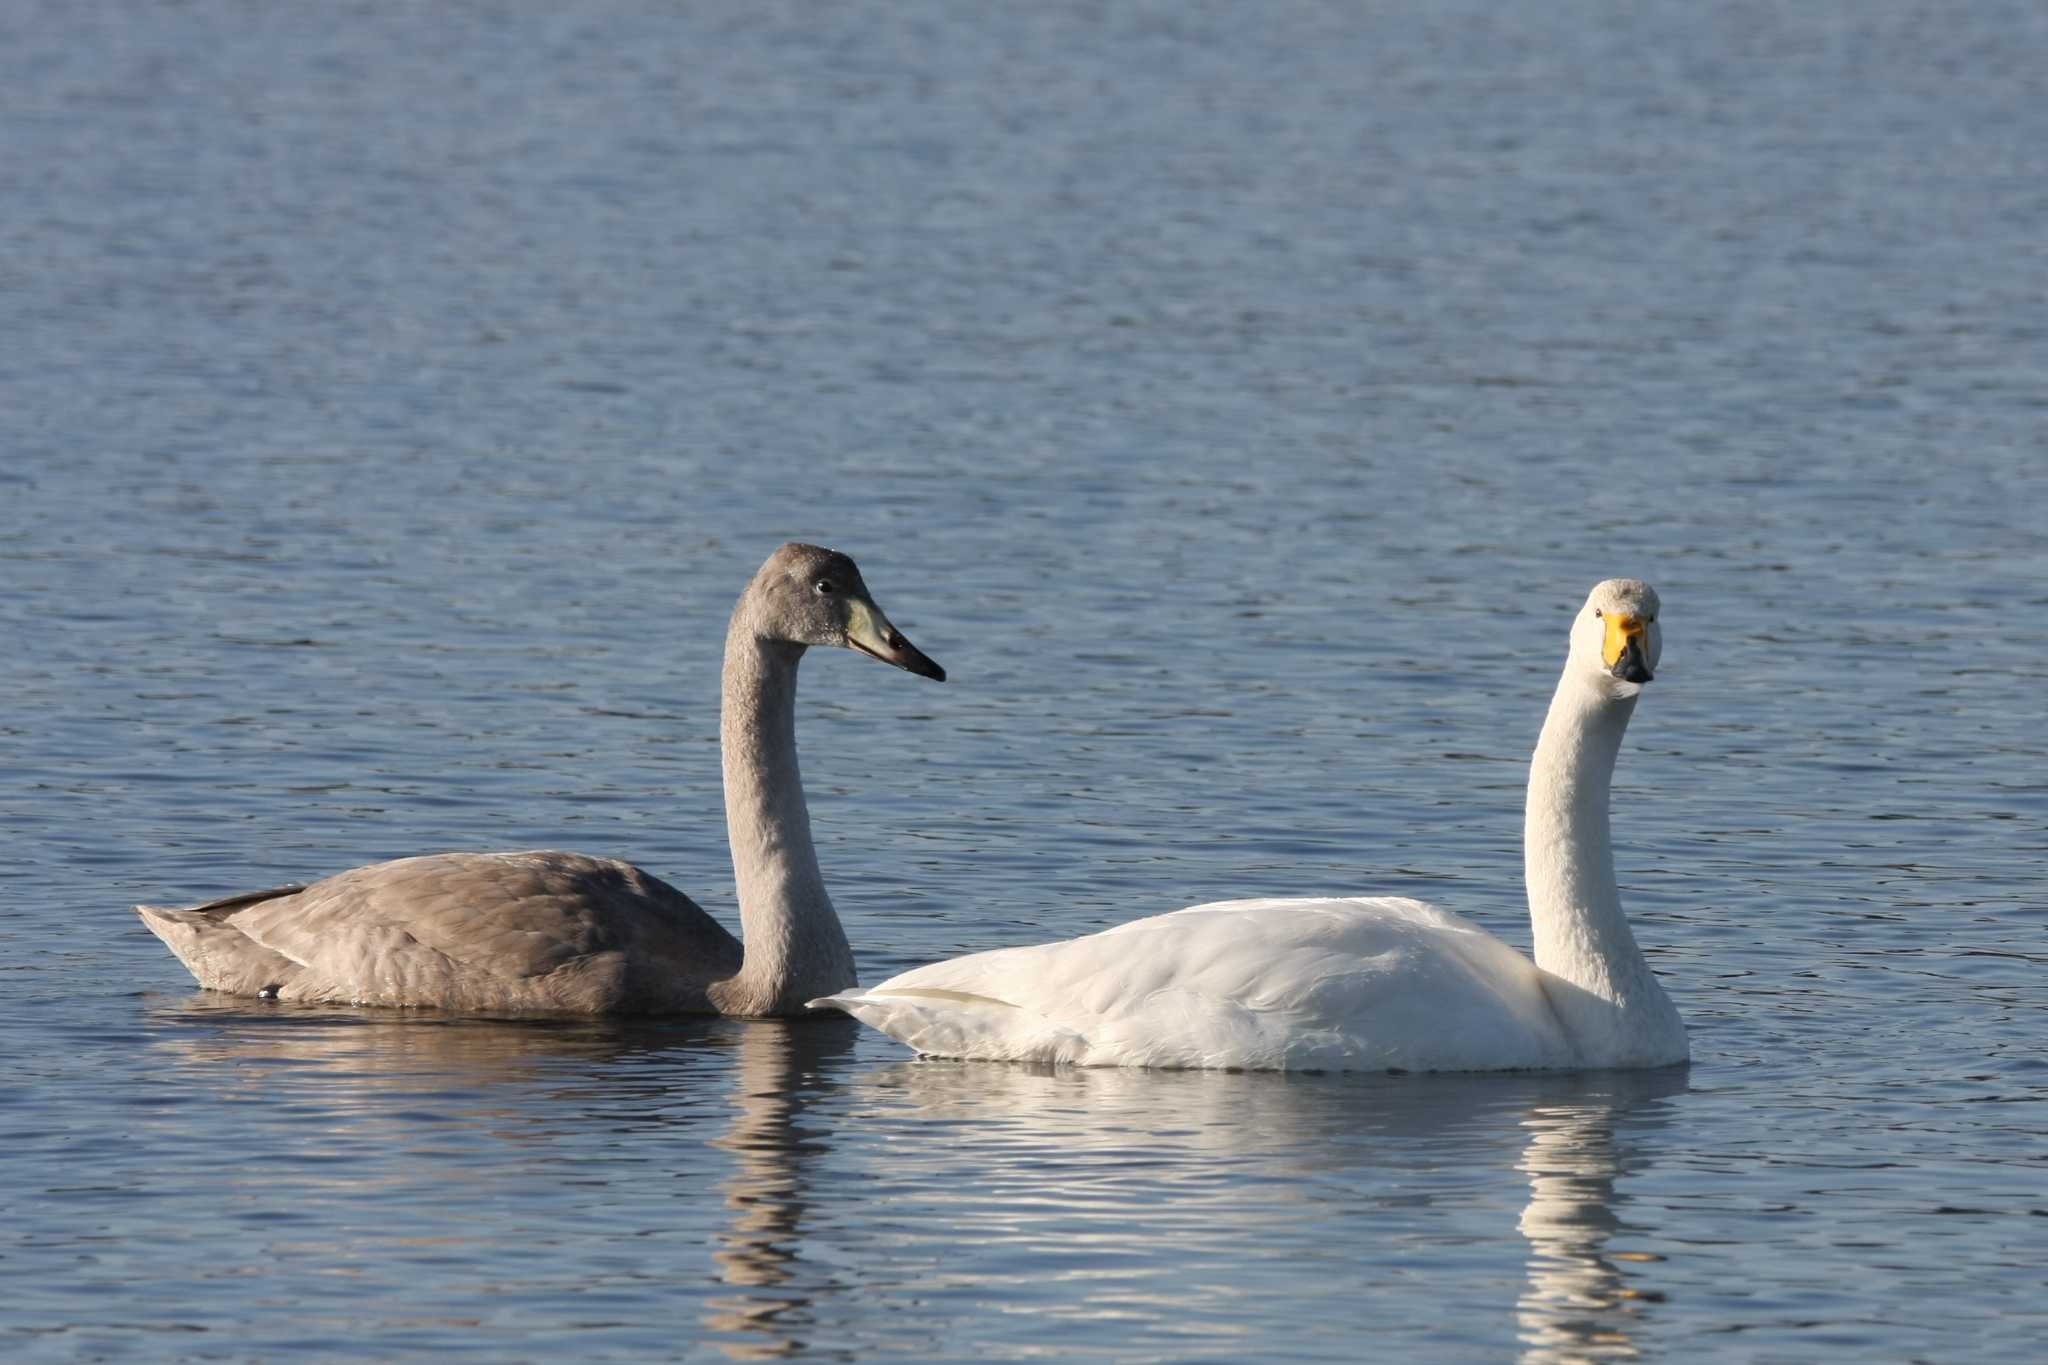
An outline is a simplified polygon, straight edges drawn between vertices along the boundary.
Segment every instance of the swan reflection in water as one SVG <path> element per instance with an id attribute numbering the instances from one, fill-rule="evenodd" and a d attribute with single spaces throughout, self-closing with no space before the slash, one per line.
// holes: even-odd
<path id="1" fill-rule="evenodd" d="M 610 1236 L 561 1243 L 536 1232 L 556 1254 L 542 1272 L 504 1254 L 502 1201 L 515 1200 L 529 1224 L 617 1226 L 620 1237 L 653 1235 L 631 1277 L 669 1307 L 697 1309 L 695 1339 L 739 1360 L 797 1355 L 813 1335 L 821 1299 L 845 1287 L 802 1256 L 812 1162 L 826 1152 L 825 1123 L 804 1121 L 810 1105 L 838 1090 L 829 1078 L 860 1036 L 855 1021 L 628 1020 L 516 1021 L 445 1017 L 197 996 L 148 1009 L 152 1046 L 178 1069 L 181 1090 L 204 1092 L 210 1105 L 257 1102 L 288 1124 L 289 1137 L 320 1155 L 316 1167 L 269 1163 L 237 1168 L 235 1198 L 305 1212 L 289 1242 L 269 1242 L 250 1262 L 268 1275 L 299 1259 L 373 1279 L 394 1272 L 393 1252 L 425 1249 L 470 1259 L 495 1289 L 571 1295 L 616 1277 L 619 1246 Z M 431 1284 L 387 1284 L 378 1327 L 449 1323 L 457 1318 L 415 1298 L 440 1292 Z M 320 1216 L 323 1199 L 388 1198 L 392 1218 L 375 1227 Z M 710 1224 L 709 1283 L 691 1230 Z M 663 1190 L 648 1174 L 666 1164 L 682 1179 Z M 602 1258 L 602 1266 L 576 1264 L 580 1250 Z M 242 1132 L 234 1150 L 260 1140 Z"/>
<path id="2" fill-rule="evenodd" d="M 1407 1260 L 1411 1247 L 1450 1243 L 1496 1246 L 1512 1215 L 1503 1207 L 1494 1226 L 1473 1228 L 1475 1199 L 1517 1171 L 1528 1181 L 1517 1225 L 1526 1242 L 1524 1284 L 1512 1299 L 1494 1298 L 1530 1365 L 1634 1357 L 1661 1294 L 1637 1280 L 1658 1257 L 1607 1245 L 1626 1225 L 1620 1179 L 1647 1167 L 1642 1135 L 1665 1124 L 1668 1101 L 1688 1089 L 1690 1068 L 1546 1075 L 1326 1076 L 1265 1073 L 1149 1072 L 922 1060 L 869 1073 L 856 1085 L 877 1112 L 915 1113 L 974 1171 L 973 1188 L 959 1192 L 947 1217 L 1012 1241 L 1012 1253 L 1031 1258 L 1081 1244 L 1124 1249 L 1179 1243 L 1154 1278 L 1088 1305 L 1099 1312 L 1157 1317 L 1182 1331 L 1222 1293 L 1257 1293 L 1242 1253 L 1259 1246 L 1295 1246 L 1322 1274 L 1357 1247 L 1360 1291 L 1374 1294 L 1428 1272 L 1428 1256 Z M 1480 1316 L 1410 1321 L 1424 1349 L 1446 1325 L 1485 1331 Z M 922 1158 L 908 1145 L 896 1149 L 905 1164 Z M 1402 1345 L 1389 1334 L 1381 1345 L 1397 1355 Z"/>
<path id="3" fill-rule="evenodd" d="M 1640 1171 L 1644 1161 L 1617 1121 L 1629 1114 L 1628 1135 L 1660 1123 L 1661 1100 L 1686 1090 L 1688 1067 L 1648 1073 L 1611 1073 L 1590 1079 L 1598 1088 L 1533 1109 L 1522 1122 L 1528 1142 L 1516 1164 L 1529 1181 L 1529 1197 L 1518 1226 L 1528 1244 L 1527 1283 L 1517 1305 L 1519 1335 L 1527 1365 L 1554 1365 L 1593 1360 L 1628 1360 L 1644 1353 L 1638 1338 L 1648 1312 L 1663 1296 L 1655 1289 L 1633 1283 L 1624 1266 L 1652 1263 L 1663 1258 L 1637 1250 L 1607 1251 L 1608 1241 L 1627 1226 L 1620 1209 L 1629 1199 L 1616 1191 L 1618 1177 Z"/>
<path id="4" fill-rule="evenodd" d="M 703 1322 L 712 1332 L 733 1335 L 714 1343 L 731 1359 L 767 1359 L 798 1354 L 815 1325 L 811 1309 L 818 1287 L 816 1271 L 802 1267 L 802 1225 L 810 1195 L 805 1159 L 827 1151 L 823 1121 L 808 1128 L 800 1122 L 816 1094 L 838 1088 L 820 1079 L 829 1064 L 852 1050 L 859 1030 L 852 1020 L 791 1022 L 751 1021 L 740 1030 L 730 1102 L 735 1112 L 727 1132 L 711 1144 L 731 1154 L 736 1165 L 720 1186 L 730 1217 L 713 1256 L 723 1281 L 733 1292 L 711 1298 Z"/>
<path id="5" fill-rule="evenodd" d="M 236 1197 L 303 1211 L 290 1239 L 250 1248 L 249 1274 L 347 1271 L 382 1296 L 383 1325 L 447 1320 L 446 1279 L 410 1283 L 391 1249 L 428 1244 L 481 1273 L 493 1293 L 575 1297 L 605 1282 L 635 1296 L 635 1327 L 661 1331 L 676 1312 L 695 1318 L 679 1331 L 735 1360 L 798 1355 L 893 1308 L 922 1321 L 947 1291 L 984 1303 L 1029 1303 L 1035 1322 L 1087 1333 L 1150 1322 L 1246 1350 L 1261 1334 L 1258 1279 L 1286 1300 L 1290 1281 L 1354 1275 L 1365 1294 L 1425 1278 L 1439 1244 L 1494 1251 L 1511 1221 L 1527 1240 L 1522 1288 L 1444 1320 L 1494 1336 L 1493 1309 L 1509 1314 L 1527 1363 L 1629 1358 L 1640 1351 L 1657 1300 L 1647 1256 L 1608 1245 L 1627 1224 L 1623 1178 L 1641 1172 L 1668 1098 L 1686 1090 L 1687 1070 L 1569 1075 L 1363 1076 L 1127 1071 L 920 1060 L 869 1067 L 851 1061 L 860 1033 L 852 1020 L 499 1023 L 238 1002 L 154 1010 L 153 1044 L 190 1069 L 175 1084 L 223 1102 L 261 1101 L 271 1139 L 293 1133 L 319 1150 L 315 1166 L 263 1163 L 234 1173 Z M 1422 1346 L 1445 1324 L 1395 1306 L 1380 1330 L 1390 1352 L 1404 1329 Z M 504 1199 L 548 1249 L 544 1270 L 505 1244 Z M 367 1229 L 357 1217 L 364 1195 L 390 1200 L 391 1219 Z M 1073 1279 L 1075 1256 L 1116 1270 Z M 634 1268 L 621 1280 L 617 1257 L 631 1244 Z M 822 1229 L 843 1255 L 819 1255 Z"/>

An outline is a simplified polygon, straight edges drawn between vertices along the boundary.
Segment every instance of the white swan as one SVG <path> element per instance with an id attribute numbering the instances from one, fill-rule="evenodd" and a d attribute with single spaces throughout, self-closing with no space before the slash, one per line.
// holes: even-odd
<path id="1" fill-rule="evenodd" d="M 497 1014 L 698 1013 L 755 1016 L 802 1014 L 805 999 L 857 984 L 852 954 L 818 869 L 795 750 L 795 691 L 799 663 L 808 646 L 847 646 L 922 676 L 943 680 L 945 672 L 906 640 L 875 605 L 852 559 L 833 551 L 792 542 L 770 556 L 741 596 L 730 621 L 723 664 L 721 737 L 727 818 L 745 946 L 683 894 L 630 864 L 565 852 L 445 853 L 369 865 L 315 883 L 243 894 L 188 908 L 137 906 L 137 913 L 207 988 L 240 995 Z"/>
<path id="2" fill-rule="evenodd" d="M 985 952 L 916 969 L 867 990 L 839 992 L 812 1003 L 842 1009 L 925 1054 L 951 1057 L 1174 1068 L 1475 1070 L 1652 1067 L 1687 1059 L 1686 1031 L 1631 935 L 1616 889 L 1609 839 L 1608 788 L 1623 732 L 1661 651 L 1656 594 L 1638 580 L 1610 580 L 1595 586 L 1573 624 L 1567 661 L 1531 764 L 1525 830 L 1525 876 L 1534 932 L 1535 963 L 1467 920 L 1422 902 L 1398 898 L 1266 899 L 1200 905 L 1063 942 Z"/>

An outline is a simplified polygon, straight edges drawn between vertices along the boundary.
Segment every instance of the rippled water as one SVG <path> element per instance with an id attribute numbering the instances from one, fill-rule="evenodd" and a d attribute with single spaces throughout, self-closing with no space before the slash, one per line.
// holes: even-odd
<path id="1" fill-rule="evenodd" d="M 840 1358 L 2029 1359 L 2048 1330 L 2047 946 L 2048 554 L 2048 19 L 2033 5 L 1271 5 L 320 7 L 196 3 L 0 6 L 0 317 L 0 818 L 0 1338 L 13 1358 Z M 822 857 L 867 980 L 944 954 L 1079 932 L 1215 896 L 1381 890 L 1434 897 L 1520 941 L 1519 786 L 1574 605 L 1597 577 L 1640 574 L 1663 592 L 1667 663 L 1630 730 L 1614 813 L 1625 897 L 1696 1039 L 1690 1070 L 1633 1077 L 1133 1075 L 916 1062 L 846 1022 L 511 1025 L 266 1006 L 203 996 L 129 913 L 431 848 L 561 846 L 634 858 L 729 914 L 716 759 L 716 660 L 729 601 L 770 547 L 799 536 L 853 552 L 892 618 L 953 674 L 943 688 L 838 653 L 806 663 L 800 726 Z"/>

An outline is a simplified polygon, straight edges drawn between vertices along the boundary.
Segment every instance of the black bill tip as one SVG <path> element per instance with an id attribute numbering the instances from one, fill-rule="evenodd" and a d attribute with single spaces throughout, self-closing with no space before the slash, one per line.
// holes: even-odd
<path id="1" fill-rule="evenodd" d="M 891 630 L 885 639 L 886 653 L 870 647 L 859 640 L 849 636 L 847 642 L 850 646 L 883 662 L 920 676 L 937 681 L 946 681 L 946 671 L 912 644 L 898 632 Z"/>
<path id="2" fill-rule="evenodd" d="M 1654 677 L 1645 659 L 1640 639 L 1632 637 L 1611 669 L 1613 676 L 1623 681 L 1635 684 L 1649 683 Z"/>
<path id="3" fill-rule="evenodd" d="M 898 658 L 892 661 L 908 671 L 935 681 L 945 681 L 947 675 L 943 668 L 900 636 L 893 636 L 890 643 Z"/>

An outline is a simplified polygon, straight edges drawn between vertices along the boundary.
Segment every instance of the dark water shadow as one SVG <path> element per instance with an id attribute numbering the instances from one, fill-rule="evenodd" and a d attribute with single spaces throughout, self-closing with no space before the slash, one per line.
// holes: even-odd
<path id="1" fill-rule="evenodd" d="M 735 1359 L 767 1359 L 802 1354 L 816 1319 L 817 1298 L 846 1289 L 841 1279 L 803 1265 L 804 1220 L 813 1200 L 813 1171 L 832 1146 L 829 1126 L 805 1121 L 819 1101 L 835 1099 L 840 1084 L 830 1075 L 855 1046 L 861 1027 L 849 1019 L 755 1022 L 743 1029 L 735 1055 L 736 1068 L 729 1094 L 734 1113 L 726 1131 L 711 1144 L 732 1155 L 735 1165 L 719 1187 L 730 1216 L 719 1236 L 714 1258 L 727 1291 L 708 1300 L 702 1322 L 723 1354 Z"/>
<path id="2" fill-rule="evenodd" d="M 723 1153 L 716 1190 L 727 1213 L 710 1254 L 717 1278 L 700 1317 L 708 1342 L 736 1360 L 800 1354 L 818 1295 L 839 1287 L 803 1264 L 804 1219 L 812 1201 L 811 1167 L 832 1149 L 829 1126 L 808 1120 L 812 1109 L 840 1089 L 835 1073 L 854 1047 L 861 1026 L 842 1016 L 794 1021 L 705 1018 L 643 1019 L 495 1020 L 333 1006 L 279 1005 L 204 994 L 146 1004 L 143 1022 L 148 1045 L 225 1101 L 258 1097 L 273 1107 L 302 1103 L 317 1122 L 348 1121 L 378 1140 L 427 1123 L 488 1128 L 500 1142 L 543 1147 L 562 1132 L 636 1130 Z"/>
<path id="3" fill-rule="evenodd" d="M 142 1019 L 147 1045 L 169 1062 L 204 1069 L 205 1082 L 229 1098 L 250 1088 L 315 1097 L 339 1111 L 372 1115 L 387 1111 L 392 1097 L 429 1092 L 481 1112 L 510 1101 L 528 1107 L 537 1099 L 616 1102 L 637 1083 L 658 1075 L 671 1082 L 687 1074 L 689 1061 L 731 1051 L 742 1025 L 714 1018 L 640 1019 L 489 1019 L 408 1011 L 254 1001 L 208 994 L 145 1003 Z M 607 1115 L 631 1118 L 630 1107 Z"/>

